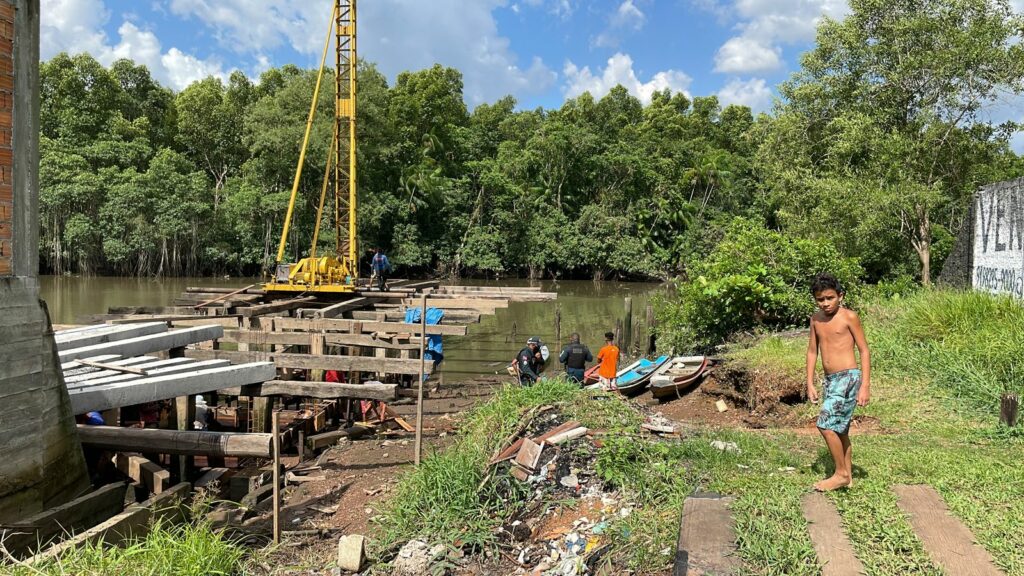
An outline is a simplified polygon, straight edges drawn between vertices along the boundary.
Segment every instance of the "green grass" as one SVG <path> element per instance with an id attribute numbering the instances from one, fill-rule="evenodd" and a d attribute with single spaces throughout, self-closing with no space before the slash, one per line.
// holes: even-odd
<path id="1" fill-rule="evenodd" d="M 11 566 L 0 566 L 1 573 L 19 576 L 224 576 L 244 573 L 245 549 L 225 539 L 221 533 L 213 530 L 207 523 L 194 524 L 155 524 L 146 537 L 119 547 L 105 546 L 101 543 L 87 544 L 70 549 L 54 559 L 29 565 Z"/>

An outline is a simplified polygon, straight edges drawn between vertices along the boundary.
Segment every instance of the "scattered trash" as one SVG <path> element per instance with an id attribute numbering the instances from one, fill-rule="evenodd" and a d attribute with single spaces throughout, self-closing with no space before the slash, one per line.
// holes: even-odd
<path id="1" fill-rule="evenodd" d="M 432 547 L 424 541 L 418 540 L 411 540 L 400 549 L 393 565 L 393 574 L 408 576 L 419 576 L 430 573 L 430 568 L 434 559 L 444 552 L 444 545 L 436 545 Z"/>
<path id="2" fill-rule="evenodd" d="M 339 506 L 335 505 L 336 506 L 326 507 L 314 505 L 311 505 L 307 508 L 319 513 L 331 515 L 337 512 Z"/>
<path id="3" fill-rule="evenodd" d="M 777 468 L 779 472 L 795 472 L 797 468 L 793 467 L 790 467 L 786 467 Z"/>
<path id="4" fill-rule="evenodd" d="M 727 442 L 716 440 L 709 443 L 712 447 L 722 451 L 740 453 L 741 451 L 737 444 L 734 442 Z"/>
<path id="5" fill-rule="evenodd" d="M 728 410 L 728 407 L 724 400 L 720 399 L 714 404 L 719 412 L 724 412 Z"/>
<path id="6" fill-rule="evenodd" d="M 577 476 L 572 474 L 560 478 L 559 483 L 566 488 L 576 489 L 579 485 L 579 480 Z"/>

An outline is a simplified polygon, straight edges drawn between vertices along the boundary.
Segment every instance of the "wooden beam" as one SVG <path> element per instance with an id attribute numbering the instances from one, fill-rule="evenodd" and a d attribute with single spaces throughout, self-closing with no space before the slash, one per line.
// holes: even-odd
<path id="1" fill-rule="evenodd" d="M 370 322 L 399 323 L 404 323 L 405 314 L 402 310 L 393 310 L 367 311 L 358 310 L 351 312 L 352 319 Z M 444 320 L 453 322 L 458 324 L 479 323 L 481 314 L 479 312 L 473 312 L 465 310 L 445 310 Z M 438 328 L 438 325 L 428 325 L 427 328 L 429 335 L 432 329 Z M 384 321 L 377 321 L 377 315 L 380 314 L 384 317 Z M 415 334 L 419 334 L 418 327 Z"/>
<path id="2" fill-rule="evenodd" d="M 77 330 L 69 332 L 58 332 L 54 334 L 54 339 L 57 345 L 58 350 L 64 350 L 143 336 L 160 333 L 167 332 L 167 325 L 163 322 L 147 322 L 124 326 L 101 324 L 91 326 L 86 330 Z"/>
<path id="3" fill-rule="evenodd" d="M 167 490 L 170 486 L 170 472 L 153 462 L 141 456 L 121 453 L 117 453 L 111 459 L 117 469 L 134 481 L 144 486 L 152 494 L 159 494 Z"/>
<path id="4" fill-rule="evenodd" d="M 310 334 L 318 334 L 314 332 L 274 332 L 252 331 L 225 331 L 225 335 L 220 341 L 261 345 L 300 345 L 304 346 L 310 344 Z M 325 340 L 327 345 L 340 346 L 356 346 L 392 349 L 417 349 L 418 345 L 410 343 L 410 335 L 397 336 L 392 338 L 379 336 L 371 334 L 348 334 L 326 333 Z"/>
<path id="5" fill-rule="evenodd" d="M 306 446 L 315 451 L 324 448 L 328 447 L 338 442 L 342 438 L 348 438 L 353 439 L 372 434 L 375 430 L 374 428 L 356 425 L 345 429 L 314 435 L 306 438 Z"/>
<path id="6" fill-rule="evenodd" d="M 98 344 L 60 351 L 58 353 L 61 362 L 103 354 L 118 354 L 124 356 L 137 356 L 153 352 L 167 350 L 221 337 L 223 333 L 223 326 L 200 326 L 144 336 L 118 341 Z"/>
<path id="7" fill-rule="evenodd" d="M 319 319 L 273 318 L 273 326 L 275 331 L 283 331 L 287 330 L 306 331 L 369 333 L 386 333 L 399 335 L 418 336 L 420 332 L 420 325 L 416 323 L 394 322 L 381 322 L 370 320 L 340 319 Z M 442 324 L 438 325 L 427 325 L 427 335 L 448 335 L 463 336 L 467 334 L 467 327 L 453 324 Z"/>
<path id="8" fill-rule="evenodd" d="M 69 367 L 62 369 L 65 382 L 67 383 L 115 374 L 115 372 L 102 370 L 86 366 L 77 361 L 61 364 Z M 156 356 L 136 356 L 135 357 L 120 359 L 106 362 L 118 366 L 138 366 L 160 361 Z"/>
<path id="9" fill-rule="evenodd" d="M 240 309 L 239 311 L 243 317 L 252 317 L 288 311 L 313 303 L 318 299 L 314 296 L 301 297 L 284 300 L 280 300 L 265 304 L 254 305 L 247 308 Z"/>
<path id="10" fill-rule="evenodd" d="M 209 325 L 218 325 L 229 328 L 237 328 L 240 314 L 226 314 L 211 316 L 192 314 L 182 314 L 180 315 L 133 315 L 108 318 L 106 322 L 110 324 L 131 324 L 140 322 L 159 321 L 168 323 L 175 327 L 189 327 Z"/>
<path id="11" fill-rule="evenodd" d="M 271 454 L 271 434 L 236 433 L 222 432 L 127 428 L 108 426 L 98 426 L 78 425 L 78 431 L 82 444 L 113 451 L 124 452 L 141 452 L 180 455 L 201 456 L 227 456 L 268 458 Z"/>
<path id="12" fill-rule="evenodd" d="M 271 361 L 279 368 L 295 368 L 311 370 L 327 370 L 373 372 L 382 372 L 390 374 L 419 374 L 418 361 L 389 358 L 384 359 L 362 356 L 316 355 L 290 353 L 212 350 L 189 350 L 184 351 L 187 357 L 199 359 L 225 359 L 233 361 Z M 216 389 L 231 387 L 228 384 Z M 273 378 L 265 378 L 260 381 L 265 381 Z"/>
<path id="13" fill-rule="evenodd" d="M 195 305 L 194 308 L 201 308 L 239 294 L 244 293 L 250 288 L 256 286 L 256 284 L 252 284 L 248 286 L 240 289 L 225 293 L 216 292 L 214 293 L 221 294 L 205 302 Z"/>
<path id="14" fill-rule="evenodd" d="M 427 306 L 430 307 L 444 309 L 468 309 L 473 310 L 477 309 L 490 310 L 497 308 L 507 308 L 509 303 L 507 299 L 487 299 L 465 298 L 446 298 L 436 299 L 432 298 Z M 410 298 L 402 300 L 402 304 L 407 307 L 420 307 L 419 300 Z"/>
<path id="15" fill-rule="evenodd" d="M 192 307 L 195 307 L 195 304 L 205 303 L 212 299 L 217 299 L 223 297 L 223 294 L 215 293 L 190 293 L 186 292 L 179 295 L 174 302 L 193 302 Z M 259 302 L 264 296 L 257 294 L 244 294 L 240 293 L 231 296 L 230 300 L 234 302 L 244 302 L 248 303 Z"/>
<path id="16" fill-rule="evenodd" d="M 127 482 L 117 482 L 104 486 L 57 507 L 46 510 L 16 523 L 0 531 L 0 538 L 7 549 L 17 557 L 25 557 L 41 545 L 45 545 L 55 538 L 67 533 L 77 532 L 89 528 L 110 518 L 124 509 L 127 486 Z"/>
<path id="17" fill-rule="evenodd" d="M 227 287 L 186 287 L 184 292 L 189 293 L 199 293 L 216 294 L 235 293 L 238 289 Z M 265 294 L 265 290 L 258 288 L 254 288 L 259 284 L 254 284 L 242 289 L 247 294 L 254 294 L 261 295 Z"/>
<path id="18" fill-rule="evenodd" d="M 283 395 L 321 399 L 352 398 L 371 400 L 394 400 L 398 398 L 397 384 L 354 384 L 314 381 L 295 381 L 273 380 L 260 384 L 255 384 L 239 387 L 219 390 L 218 393 L 234 396 L 274 396 Z"/>
<path id="19" fill-rule="evenodd" d="M 383 299 L 377 295 L 372 297 L 358 297 L 343 301 L 326 307 L 314 312 L 313 318 L 317 319 L 326 319 L 338 317 L 345 312 L 367 307 Z"/>
<path id="20" fill-rule="evenodd" d="M 130 505 L 121 512 L 108 520 L 68 539 L 29 559 L 26 563 L 33 564 L 58 557 L 67 551 L 91 543 L 95 544 L 101 541 L 107 546 L 116 546 L 128 540 L 140 538 L 146 535 L 154 522 L 159 519 L 168 522 L 176 522 L 184 520 L 187 516 L 187 508 L 182 502 L 191 491 L 191 485 L 184 482 L 141 503 Z"/>
<path id="21" fill-rule="evenodd" d="M 147 377 L 155 377 L 226 366 L 230 363 L 226 361 L 198 361 L 188 358 L 173 358 L 149 363 L 140 366 L 153 366 L 147 369 Z M 94 378 L 82 379 L 74 381 L 67 381 L 67 388 L 69 389 L 131 381 L 140 379 L 138 375 L 128 374 L 107 374 Z"/>
<path id="22" fill-rule="evenodd" d="M 273 364 L 266 362 L 255 363 L 200 370 L 186 373 L 144 378 L 128 381 L 69 390 L 72 413 L 77 414 L 139 404 L 194 394 L 199 394 L 229 387 L 266 381 L 274 378 L 276 371 Z"/>
<path id="23" fill-rule="evenodd" d="M 539 292 L 543 289 L 538 286 L 493 286 L 485 285 L 477 286 L 455 285 L 440 286 L 440 290 L 451 292 Z"/>

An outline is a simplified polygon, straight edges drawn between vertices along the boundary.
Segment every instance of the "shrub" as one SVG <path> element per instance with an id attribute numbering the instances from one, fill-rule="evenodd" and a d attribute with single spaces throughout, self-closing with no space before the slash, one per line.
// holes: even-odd
<path id="1" fill-rule="evenodd" d="M 858 280 L 863 272 L 856 260 L 843 257 L 829 241 L 793 238 L 765 227 L 761 222 L 736 217 L 729 226 L 723 239 L 705 259 L 690 266 L 692 281 L 678 285 L 674 295 L 662 300 L 659 306 L 664 335 L 668 343 L 680 350 L 711 348 L 736 333 L 761 328 L 776 329 L 805 324 L 816 306 L 807 288 L 815 275 L 825 272 L 835 275 L 847 290 L 847 303 L 856 298 Z"/>

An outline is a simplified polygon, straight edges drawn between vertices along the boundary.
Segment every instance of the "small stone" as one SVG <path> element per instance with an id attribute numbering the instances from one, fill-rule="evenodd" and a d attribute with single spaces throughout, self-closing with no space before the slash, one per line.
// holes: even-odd
<path id="1" fill-rule="evenodd" d="M 364 513 L 368 514 L 372 514 L 373 513 L 373 509 L 368 507 L 366 508 L 364 508 Z"/>
<path id="2" fill-rule="evenodd" d="M 340 537 L 338 544 L 338 561 L 339 567 L 347 571 L 356 572 L 361 569 L 365 556 L 365 539 L 363 535 L 353 534 Z"/>
<path id="3" fill-rule="evenodd" d="M 562 486 L 573 489 L 577 488 L 579 486 L 579 482 L 578 477 L 574 474 L 569 474 L 571 475 L 564 476 L 558 481 Z"/>
<path id="4" fill-rule="evenodd" d="M 383 453 L 382 456 L 384 458 L 388 458 L 389 456 L 389 454 L 387 453 Z"/>
<path id="5" fill-rule="evenodd" d="M 735 442 L 727 442 L 716 440 L 709 443 L 712 447 L 722 451 L 738 453 L 741 453 L 741 450 Z"/>

